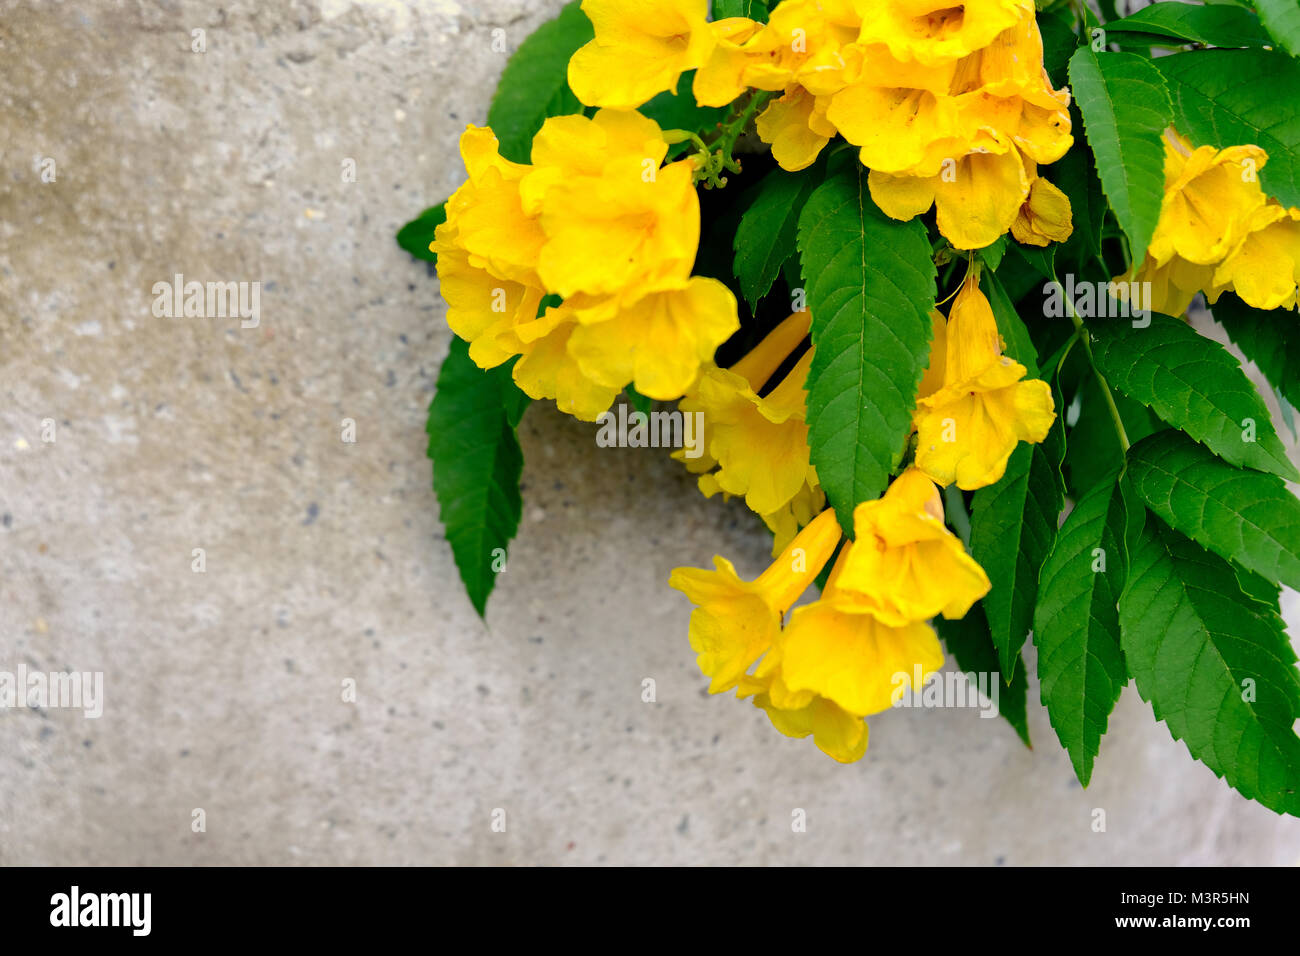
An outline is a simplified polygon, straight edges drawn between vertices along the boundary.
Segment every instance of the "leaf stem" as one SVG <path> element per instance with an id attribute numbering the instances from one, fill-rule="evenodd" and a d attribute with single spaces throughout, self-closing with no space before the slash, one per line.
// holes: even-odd
<path id="1" fill-rule="evenodd" d="M 1073 304 L 1062 288 L 1061 300 L 1074 326 L 1076 335 L 1081 343 L 1105 400 L 1118 438 L 1123 451 L 1126 455 L 1131 445 L 1108 382 L 1097 367 L 1092 353 L 1090 339 L 1083 321 L 1075 309 Z M 1060 284 L 1053 274 L 1053 280 Z"/>

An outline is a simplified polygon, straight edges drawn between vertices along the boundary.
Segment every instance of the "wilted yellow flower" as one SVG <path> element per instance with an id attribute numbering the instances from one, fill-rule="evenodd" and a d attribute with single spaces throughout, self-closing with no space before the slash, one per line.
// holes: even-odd
<path id="1" fill-rule="evenodd" d="M 1072 233 L 1072 211 L 1068 197 L 1056 186 L 1042 177 L 1035 176 L 1031 183 L 1029 195 L 1011 226 L 1012 235 L 1017 241 L 1029 245 L 1044 247 L 1053 242 L 1064 242 Z"/>
<path id="2" fill-rule="evenodd" d="M 715 42 L 708 20 L 708 0 L 661 0 L 651 3 L 641 0 L 583 0 L 581 9 L 593 23 L 595 38 L 573 54 L 568 66 L 568 82 L 575 95 L 586 105 L 625 109 L 635 109 L 659 93 L 675 89 L 682 73 L 702 66 L 709 58 Z"/>
<path id="3" fill-rule="evenodd" d="M 696 607 L 691 616 L 690 639 L 701 671 L 711 679 L 710 692 L 715 694 L 734 688 L 748 669 L 770 648 L 780 631 L 783 616 L 814 580 L 831 556 L 842 535 L 833 513 L 829 509 L 810 523 L 754 582 L 741 581 L 730 561 L 715 555 L 715 571 L 679 567 L 670 574 L 669 585 L 685 594 Z"/>
<path id="4" fill-rule="evenodd" d="M 955 482 L 963 490 L 973 490 L 994 483 L 1003 476 L 1008 458 L 1019 441 L 1040 442 L 1045 438 L 1055 418 L 1053 397 L 1048 383 L 1038 380 L 1022 381 L 1028 370 L 1001 353 L 1001 341 L 990 305 L 978 287 L 978 277 L 973 271 L 966 279 L 954 303 L 946 325 L 943 387 L 919 400 L 914 416 L 918 437 L 915 465 L 940 486 Z"/>
<path id="5" fill-rule="evenodd" d="M 869 612 L 885 624 L 900 626 L 912 621 L 927 620 L 939 614 L 951 619 L 963 618 L 973 603 L 985 595 L 992 587 L 982 567 L 966 552 L 960 540 L 946 528 L 939 491 L 930 479 L 916 467 L 903 472 L 880 499 L 859 503 L 854 512 L 854 546 L 846 560 L 838 581 L 844 605 Z"/>

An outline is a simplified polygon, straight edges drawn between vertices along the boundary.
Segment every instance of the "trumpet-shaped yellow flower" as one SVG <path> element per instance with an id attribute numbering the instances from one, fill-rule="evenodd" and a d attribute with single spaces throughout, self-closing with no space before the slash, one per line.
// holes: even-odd
<path id="1" fill-rule="evenodd" d="M 1252 227 L 1237 251 L 1231 255 L 1216 269 L 1210 296 L 1213 302 L 1225 288 L 1232 288 L 1242 300 L 1259 309 L 1297 308 L 1297 288 L 1300 283 L 1300 208 L 1286 209 L 1272 201 L 1257 211 Z"/>
<path id="2" fill-rule="evenodd" d="M 1149 282 L 1151 291 L 1151 309 L 1173 315 L 1183 314 L 1199 290 L 1213 303 L 1224 290 L 1233 290 L 1247 303 L 1260 309 L 1295 308 L 1300 274 L 1300 209 L 1287 209 L 1264 193 L 1256 175 L 1269 158 L 1257 145 L 1243 145 L 1217 149 L 1209 145 L 1195 149 L 1171 128 L 1165 135 L 1165 191 L 1160 218 L 1144 259 L 1122 277 L 1122 281 Z"/>
<path id="3" fill-rule="evenodd" d="M 1029 245 L 1044 247 L 1053 242 L 1064 242 L 1072 234 L 1072 211 L 1068 197 L 1057 187 L 1045 179 L 1034 175 L 1028 195 L 1011 227 L 1012 234 L 1017 241 Z"/>
<path id="4" fill-rule="evenodd" d="M 890 709 L 899 687 L 913 685 L 918 669 L 922 680 L 943 665 L 944 655 L 933 628 L 923 619 L 906 619 L 896 626 L 865 610 L 858 594 L 845 592 L 843 575 L 863 543 L 856 541 L 846 544 L 819 600 L 795 609 L 777 641 L 780 676 L 794 703 L 801 703 L 800 694 L 827 698 L 853 716 L 862 717 Z"/>
<path id="5" fill-rule="evenodd" d="M 957 249 L 979 249 L 988 246 L 1011 228 L 1029 194 L 1030 184 L 1020 153 L 1014 147 L 1002 153 L 986 152 L 967 154 L 954 161 L 937 175 L 926 177 L 880 173 L 873 169 L 867 179 L 872 198 L 886 215 L 899 220 L 908 220 L 935 206 L 937 226 L 941 234 Z"/>
<path id="6" fill-rule="evenodd" d="M 1009 457 L 1019 441 L 1039 442 L 1044 439 L 1055 418 L 1053 397 L 1046 381 L 1023 380 L 1027 369 L 1002 354 L 1000 336 L 988 301 L 980 291 L 976 274 L 967 278 L 954 303 L 946 326 L 943 388 L 919 400 L 914 419 L 918 434 L 915 465 L 940 486 L 955 482 L 963 490 L 973 490 L 994 483 L 1002 477 Z"/>
<path id="7" fill-rule="evenodd" d="M 945 527 L 939 491 L 930 479 L 917 468 L 909 468 L 898 477 L 880 499 L 859 503 L 854 512 L 855 541 L 838 580 L 843 604 L 870 613 L 886 625 L 903 626 L 910 622 L 927 620 L 939 614 L 950 619 L 962 618 L 975 601 L 986 595 L 992 586 L 983 569 L 966 552 L 960 540 Z"/>
<path id="8" fill-rule="evenodd" d="M 813 737 L 817 747 L 838 762 L 851 763 L 863 757 L 868 743 L 868 728 L 862 717 L 850 713 L 830 699 L 811 693 L 795 694 L 786 687 L 781 675 L 779 650 L 773 649 L 761 662 L 755 674 L 742 677 L 738 689 L 740 698 L 752 697 L 754 705 L 764 710 L 775 728 L 784 735 L 795 738 Z"/>
<path id="9" fill-rule="evenodd" d="M 857 0 L 856 6 L 862 17 L 861 43 L 884 43 L 896 59 L 916 61 L 924 65 L 933 66 L 969 55 L 989 45 L 1000 33 L 1033 16 L 1034 6 L 1031 0 L 965 0 L 959 5 L 947 0 Z"/>
<path id="10" fill-rule="evenodd" d="M 842 535 L 833 513 L 829 509 L 810 523 L 754 582 L 741 581 L 730 561 L 715 555 L 715 571 L 679 567 L 671 573 L 669 585 L 685 594 L 696 606 L 690 620 L 690 641 L 702 673 L 711 678 L 710 693 L 720 693 L 735 687 L 751 666 L 772 646 L 780 631 L 783 616 L 817 576 L 834 551 Z"/>
<path id="11" fill-rule="evenodd" d="M 1166 136 L 1166 191 L 1159 220 L 1148 250 L 1157 264 L 1163 264 L 1175 255 L 1192 263 L 1206 265 L 1220 262 L 1243 242 L 1266 198 L 1255 177 L 1255 172 L 1267 162 L 1267 154 L 1256 146 L 1235 146 L 1220 150 L 1207 146 L 1188 152 L 1188 143 L 1169 132 Z"/>
<path id="12" fill-rule="evenodd" d="M 659 93 L 675 89 L 682 73 L 703 66 L 712 52 L 715 40 L 708 21 L 708 0 L 583 0 L 582 10 L 593 23 L 595 38 L 573 54 L 568 66 L 568 82 L 575 95 L 586 105 L 625 109 L 635 109 Z"/>

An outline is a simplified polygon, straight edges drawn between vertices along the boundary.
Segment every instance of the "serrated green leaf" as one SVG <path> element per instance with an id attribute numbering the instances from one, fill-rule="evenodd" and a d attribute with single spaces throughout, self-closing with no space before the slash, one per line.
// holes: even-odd
<path id="1" fill-rule="evenodd" d="M 1243 794 L 1277 811 L 1300 816 L 1300 741 L 1292 729 L 1300 710 L 1300 683 L 1295 666 L 1296 658 L 1277 615 L 1243 595 L 1229 564 L 1150 517 L 1132 558 L 1128 584 L 1120 600 L 1121 643 L 1138 691 L 1175 738 L 1183 741 L 1192 755 Z"/>
<path id="2" fill-rule="evenodd" d="M 1164 78 L 1148 60 L 1134 54 L 1118 52 L 1098 53 L 1083 45 L 1071 57 L 1069 71 L 1073 91 L 1083 117 L 1088 142 L 1094 154 L 1103 189 L 1128 240 L 1133 261 L 1140 263 L 1159 219 L 1164 187 L 1162 136 L 1173 115 Z"/>
<path id="3" fill-rule="evenodd" d="M 1233 293 L 1224 293 L 1212 308 L 1213 316 L 1225 330 L 1232 341 L 1248 359 L 1256 364 L 1269 383 L 1293 405 L 1300 405 L 1300 322 L 1294 312 L 1282 310 L 1265 311 L 1252 308 Z"/>
<path id="4" fill-rule="evenodd" d="M 1026 746 L 1032 747 L 1027 719 L 1027 678 L 1023 667 L 1017 666 L 1009 682 L 999 666 L 998 654 L 992 643 L 982 605 L 977 601 L 962 619 L 951 620 L 941 617 L 935 619 L 936 626 L 947 648 L 962 672 L 990 675 L 990 687 L 997 685 L 999 714 L 1009 723 Z"/>
<path id="5" fill-rule="evenodd" d="M 1128 573 L 1128 543 L 1135 538 L 1142 512 L 1122 471 L 1085 494 L 1066 518 L 1040 573 L 1038 600 L 1033 619 L 1033 638 L 1038 651 L 1038 671 L 1042 699 L 1059 739 L 1068 752 L 1080 783 L 1087 787 L 1110 713 L 1128 679 L 1120 643 L 1118 601 Z"/>
<path id="6" fill-rule="evenodd" d="M 1252 12 L 1239 7 L 1218 5 L 1205 6 L 1185 3 L 1162 2 L 1153 4 L 1125 18 L 1109 22 L 1105 26 L 1108 39 L 1114 34 L 1127 33 L 1147 35 L 1153 45 L 1163 38 L 1170 38 L 1180 45 L 1195 42 L 1223 48 L 1271 46 L 1268 35 Z"/>
<path id="7" fill-rule="evenodd" d="M 1209 450 L 1175 429 L 1158 432 L 1132 446 L 1129 453 L 1129 472 L 1135 490 L 1148 508 L 1173 527 L 1219 555 L 1269 579 L 1300 589 L 1300 503 L 1276 476 L 1235 467 L 1214 456 Z"/>
<path id="8" fill-rule="evenodd" d="M 784 265 L 796 252 L 797 228 L 800 214 L 813 190 L 821 181 L 820 166 L 815 166 L 796 173 L 775 169 L 762 179 L 754 201 L 744 212 L 734 238 L 734 270 L 744 295 L 752 310 L 756 310 L 758 301 L 766 295 Z"/>
<path id="9" fill-rule="evenodd" d="M 504 70 L 488 113 L 487 122 L 499 140 L 501 155 L 511 161 L 525 163 L 530 161 L 532 139 L 547 117 L 581 112 L 582 106 L 570 89 L 567 79 L 568 61 L 574 52 L 594 37 L 594 30 L 590 21 L 580 8 L 580 0 L 574 0 L 564 7 L 556 18 L 542 24 L 527 37 L 511 57 Z"/>
<path id="10" fill-rule="evenodd" d="M 435 229 L 446 220 L 446 201 L 423 211 L 419 216 L 407 223 L 397 232 L 396 239 L 399 246 L 418 259 L 436 263 L 438 257 L 429 248 L 434 238 Z"/>
<path id="11" fill-rule="evenodd" d="M 809 440 L 813 465 L 842 526 L 851 534 L 853 508 L 859 502 L 879 497 L 901 459 L 910 425 L 917 387 L 928 360 L 936 275 L 924 226 L 918 218 L 905 223 L 885 217 L 869 197 L 865 170 L 856 163 L 826 180 L 812 194 L 800 217 L 797 238 L 816 352 L 811 365 L 808 404 Z"/>
<path id="12" fill-rule="evenodd" d="M 441 368 L 427 423 L 429 437 L 428 454 L 433 461 L 433 482 L 446 535 L 469 598 L 480 616 L 484 615 L 487 601 L 506 551 L 517 530 L 522 509 L 519 482 L 524 462 L 515 429 L 530 400 L 513 383 L 509 364 L 485 371 L 477 367 L 468 355 L 468 345 L 455 336 Z"/>
<path id="13" fill-rule="evenodd" d="M 1174 126 L 1197 146 L 1209 144 L 1220 148 L 1242 144 L 1256 144 L 1267 152 L 1270 160 L 1258 170 L 1262 189 L 1288 206 L 1300 206 L 1300 62 L 1278 51 L 1248 50 L 1202 50 L 1162 57 L 1153 61 L 1167 79 L 1174 112 Z"/>
<path id="14" fill-rule="evenodd" d="M 1089 324 L 1094 362 L 1112 387 L 1149 407 L 1167 423 L 1183 431 L 1232 464 L 1272 473 L 1288 479 L 1300 480 L 1300 474 L 1288 459 L 1285 448 L 1273 428 L 1268 408 L 1234 357 L 1220 345 L 1196 332 L 1183 321 L 1152 312 L 1149 327 L 1136 328 L 1125 322 L 1100 320 Z M 1253 440 L 1245 440 L 1249 421 L 1254 423 Z"/>
<path id="15" fill-rule="evenodd" d="M 1254 0 L 1261 21 L 1272 37 L 1286 50 L 1294 56 L 1300 56 L 1300 5 L 1294 0 Z"/>

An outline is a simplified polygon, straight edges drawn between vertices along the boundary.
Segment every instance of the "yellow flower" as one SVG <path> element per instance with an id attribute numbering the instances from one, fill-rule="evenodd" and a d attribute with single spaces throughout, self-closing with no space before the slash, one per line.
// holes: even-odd
<path id="1" fill-rule="evenodd" d="M 1234 291 L 1256 309 L 1295 308 L 1300 277 L 1300 209 L 1287 209 L 1263 192 L 1256 175 L 1269 159 L 1265 152 L 1252 144 L 1217 149 L 1209 145 L 1195 149 L 1172 128 L 1165 132 L 1165 190 L 1160 218 L 1144 259 L 1119 280 L 1151 283 L 1151 309 L 1173 315 L 1183 314 L 1198 291 L 1204 291 L 1210 303 L 1226 290 Z"/>
<path id="2" fill-rule="evenodd" d="M 777 638 L 779 673 L 783 684 L 793 698 L 787 703 L 803 703 L 802 695 L 824 697 L 855 717 L 863 717 L 890 709 L 902 685 L 914 686 L 918 673 L 922 682 L 928 674 L 942 667 L 944 656 L 935 631 L 925 620 L 908 619 L 897 625 L 884 622 L 877 615 L 863 610 L 858 595 L 844 593 L 843 574 L 862 544 L 856 541 L 846 544 L 819 600 L 793 610 L 788 624 Z M 757 674 L 765 672 L 761 664 Z"/>
<path id="3" fill-rule="evenodd" d="M 1166 192 L 1162 201 L 1160 218 L 1148 251 L 1157 264 L 1164 264 L 1175 255 L 1192 263 L 1202 265 L 1218 263 L 1238 248 L 1248 233 L 1257 211 L 1265 205 L 1266 198 L 1255 177 L 1255 172 L 1267 162 L 1267 153 L 1255 146 L 1235 146 L 1220 150 L 1207 145 L 1190 152 L 1187 142 L 1168 130 L 1165 137 L 1165 162 Z"/>
<path id="4" fill-rule="evenodd" d="M 998 34 L 1033 15 L 1034 5 L 1030 0 L 968 0 L 956 6 L 949 0 L 858 0 L 856 5 L 862 17 L 861 43 L 884 43 L 898 60 L 912 60 L 932 67 L 968 55 L 990 44 Z"/>
<path id="5" fill-rule="evenodd" d="M 758 578 L 751 582 L 741 581 L 730 561 L 715 555 L 715 571 L 679 567 L 671 573 L 669 585 L 685 594 L 696 606 L 690 620 L 690 640 L 702 672 L 711 679 L 710 692 L 716 694 L 735 687 L 752 664 L 770 648 L 780 631 L 783 616 L 812 582 L 831 556 L 842 535 L 833 512 L 828 510 L 811 522 Z"/>
<path id="6" fill-rule="evenodd" d="M 966 552 L 960 540 L 945 527 L 941 500 L 935 484 L 918 468 L 909 468 L 898 477 L 880 499 L 859 503 L 854 512 L 854 547 L 846 560 L 838 582 L 845 605 L 868 612 L 886 624 L 898 626 L 940 615 L 950 619 L 963 618 L 973 603 L 989 592 L 991 585 L 983 569 Z"/>
<path id="7" fill-rule="evenodd" d="M 1237 251 L 1231 255 L 1216 269 L 1210 297 L 1213 302 L 1224 288 L 1232 288 L 1243 301 L 1258 309 L 1295 308 L 1297 304 L 1297 287 L 1300 282 L 1300 208 L 1286 209 L 1273 201 L 1257 210 L 1251 229 Z"/>
<path id="8" fill-rule="evenodd" d="M 576 97 L 586 105 L 627 109 L 635 109 L 659 93 L 675 89 L 682 73 L 702 66 L 709 58 L 715 42 L 708 20 L 708 0 L 662 0 L 652 3 L 642 0 L 583 0 L 582 9 L 594 26 L 595 38 L 573 54 L 568 65 L 568 82 Z"/>
<path id="9" fill-rule="evenodd" d="M 589 381 L 618 391 L 631 382 L 641 394 L 652 399 L 669 401 L 681 397 L 696 379 L 702 366 L 710 362 L 715 351 L 738 327 L 737 304 L 733 293 L 717 279 L 696 276 L 684 280 L 680 288 L 661 289 L 647 294 L 622 307 L 615 316 L 592 322 L 590 316 L 575 308 L 578 324 L 569 341 L 568 351 Z"/>
<path id="10" fill-rule="evenodd" d="M 757 118 L 756 129 L 761 140 L 771 145 L 773 157 L 782 168 L 788 171 L 796 171 L 810 166 L 837 131 L 828 119 L 826 111 L 830 101 L 828 97 L 815 96 L 802 87 L 795 85 L 781 97 L 772 101 Z"/>
<path id="11" fill-rule="evenodd" d="M 771 393 L 760 397 L 743 377 L 724 369 L 709 369 L 698 383 L 698 404 L 705 414 L 709 432 L 709 454 L 719 462 L 719 469 L 712 477 L 726 494 L 745 496 L 746 504 L 759 515 L 774 513 L 786 506 L 806 485 L 815 483 L 815 473 L 809 460 L 808 429 L 805 419 L 805 381 L 813 354 L 810 348 Z"/>
<path id="12" fill-rule="evenodd" d="M 918 434 L 915 465 L 940 486 L 955 482 L 963 490 L 972 490 L 994 483 L 1002 477 L 1009 457 L 1019 441 L 1039 442 L 1044 439 L 1055 417 L 1053 397 L 1046 381 L 1024 380 L 1026 368 L 1002 355 L 1000 338 L 989 303 L 979 290 L 977 275 L 971 272 L 954 302 L 946 327 L 943 388 L 919 400 L 914 419 Z"/>
<path id="13" fill-rule="evenodd" d="M 787 689 L 781 677 L 779 652 L 774 649 L 764 658 L 754 676 L 742 676 L 737 695 L 743 698 L 752 696 L 754 705 L 764 710 L 775 728 L 784 735 L 795 738 L 813 736 L 816 747 L 840 763 L 851 763 L 863 757 L 868 743 L 868 728 L 863 718 L 848 712 L 833 701 L 815 694 L 794 694 Z"/>
<path id="14" fill-rule="evenodd" d="M 1031 183 L 1029 195 L 1011 226 L 1012 234 L 1017 241 L 1029 245 L 1044 247 L 1053 242 L 1064 242 L 1072 233 L 1072 211 L 1068 197 L 1057 187 L 1045 179 L 1035 176 Z"/>
<path id="15" fill-rule="evenodd" d="M 936 225 L 941 233 L 957 249 L 979 249 L 988 246 L 1010 229 L 1029 193 L 1029 180 L 1019 151 L 1013 147 L 1004 152 L 970 153 L 954 161 L 937 175 L 926 177 L 882 173 L 873 169 L 868 176 L 868 184 L 873 199 L 883 212 L 895 219 L 908 220 L 936 206 Z"/>

